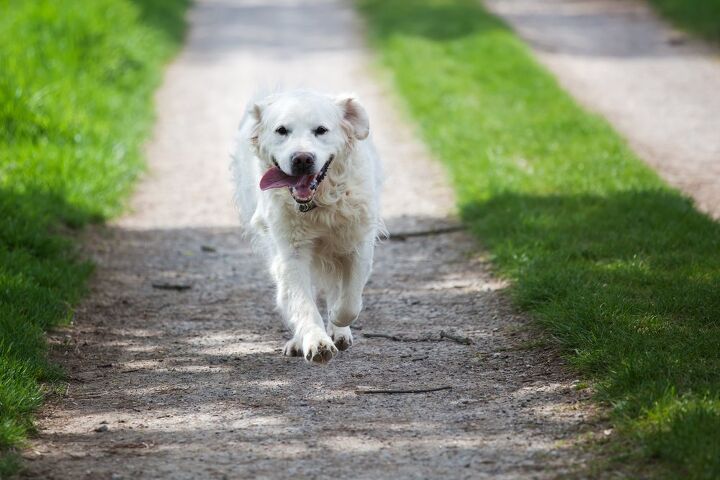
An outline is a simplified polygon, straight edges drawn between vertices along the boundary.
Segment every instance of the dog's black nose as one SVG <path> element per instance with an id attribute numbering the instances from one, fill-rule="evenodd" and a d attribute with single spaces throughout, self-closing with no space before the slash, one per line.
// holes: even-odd
<path id="1" fill-rule="evenodd" d="M 305 175 L 312 173 L 315 161 L 315 155 L 311 153 L 305 152 L 298 152 L 291 155 L 291 160 L 292 174 L 296 176 Z"/>

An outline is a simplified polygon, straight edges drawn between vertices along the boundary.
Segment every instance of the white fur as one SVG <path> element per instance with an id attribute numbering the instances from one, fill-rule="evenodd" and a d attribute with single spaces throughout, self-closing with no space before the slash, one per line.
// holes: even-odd
<path id="1" fill-rule="evenodd" d="M 369 128 L 367 114 L 356 99 L 348 95 L 332 97 L 309 91 L 293 91 L 272 95 L 250 104 L 241 123 L 232 164 L 237 200 L 242 218 L 256 245 L 266 257 L 277 288 L 277 307 L 294 336 L 285 346 L 285 355 L 302 355 L 307 361 L 326 363 L 340 350 L 352 345 L 351 324 L 362 310 L 362 293 L 371 271 L 375 241 L 383 228 L 379 213 L 379 197 L 381 186 L 380 160 L 368 136 Z M 259 184 L 262 175 L 273 166 L 273 157 L 284 172 L 290 173 L 290 156 L 297 151 L 312 152 L 317 156 L 316 173 L 330 156 L 334 158 L 314 197 L 316 208 L 303 214 L 287 188 L 260 191 Z M 327 328 L 315 301 L 321 294 L 327 306 Z M 326 134 L 316 136 L 313 132 L 320 124 L 329 130 Z M 291 132 L 280 136 L 276 130 L 281 124 Z"/>

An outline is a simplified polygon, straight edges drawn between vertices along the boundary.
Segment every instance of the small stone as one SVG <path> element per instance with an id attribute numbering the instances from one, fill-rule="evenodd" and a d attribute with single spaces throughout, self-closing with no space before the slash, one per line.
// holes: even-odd
<path id="1" fill-rule="evenodd" d="M 109 430 L 109 428 L 107 424 L 103 424 L 93 430 L 96 432 L 105 432 Z"/>
<path id="2" fill-rule="evenodd" d="M 667 43 L 671 45 L 676 46 L 687 44 L 688 38 L 684 33 L 677 32 L 673 32 L 667 39 Z"/>

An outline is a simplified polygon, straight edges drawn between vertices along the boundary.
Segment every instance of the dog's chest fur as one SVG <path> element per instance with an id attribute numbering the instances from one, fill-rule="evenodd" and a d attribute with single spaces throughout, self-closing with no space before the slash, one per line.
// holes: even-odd
<path id="1" fill-rule="evenodd" d="M 285 199 L 282 203 L 282 213 L 281 228 L 285 229 L 286 239 L 296 247 L 312 244 L 318 254 L 325 256 L 345 255 L 351 253 L 368 234 L 374 231 L 378 221 L 370 204 L 372 192 L 362 192 L 362 185 L 356 185 L 355 191 L 329 180 L 316 198 L 317 207 L 308 212 L 300 212 L 294 201 Z"/>

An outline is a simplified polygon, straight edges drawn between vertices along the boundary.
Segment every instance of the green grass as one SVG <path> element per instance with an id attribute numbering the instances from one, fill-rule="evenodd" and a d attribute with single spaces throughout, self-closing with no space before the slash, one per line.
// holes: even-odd
<path id="1" fill-rule="evenodd" d="M 116 213 L 143 165 L 140 148 L 152 123 L 152 93 L 159 83 L 162 66 L 181 41 L 187 0 L 0 0 L 0 185 L 0 475 L 14 469 L 13 447 L 18 446 L 32 429 L 32 413 L 43 401 L 42 383 L 59 379 L 59 370 L 47 362 L 44 330 L 55 325 L 70 321 L 73 306 L 79 299 L 92 266 L 78 258 L 72 241 L 62 233 Z"/>
<path id="2" fill-rule="evenodd" d="M 671 21 L 679 26 L 697 34 L 702 37 L 712 42 L 720 44 L 720 0 L 649 0 L 653 4 L 660 13 Z"/>
<path id="3" fill-rule="evenodd" d="M 511 292 L 516 304 L 536 318 L 561 345 L 575 368 L 594 383 L 597 400 L 610 406 L 616 430 L 615 444 L 627 454 L 621 460 L 641 469 L 659 468 L 672 477 L 708 479 L 720 476 L 720 226 L 693 208 L 693 204 L 663 182 L 630 151 L 604 120 L 582 110 L 533 59 L 524 44 L 497 19 L 487 14 L 476 0 L 359 0 L 359 7 L 368 20 L 370 35 L 419 129 L 436 156 L 445 163 L 453 179 L 463 219 L 491 253 L 499 273 L 513 280 Z"/>

